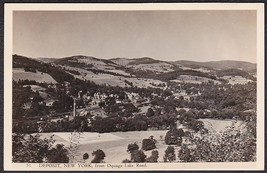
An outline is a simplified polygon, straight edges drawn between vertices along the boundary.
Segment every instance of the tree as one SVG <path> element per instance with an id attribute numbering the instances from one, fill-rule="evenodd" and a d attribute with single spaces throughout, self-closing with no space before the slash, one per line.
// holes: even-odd
<path id="1" fill-rule="evenodd" d="M 182 136 L 184 136 L 184 133 L 182 129 L 180 130 L 179 128 L 179 130 L 175 128 L 170 130 L 166 133 L 165 138 L 165 143 L 168 145 L 181 145 L 182 141 Z"/>
<path id="2" fill-rule="evenodd" d="M 187 112 L 186 111 L 185 109 L 180 109 L 178 112 L 179 115 L 181 115 Z M 182 96 L 181 95 L 181 97 L 182 97 Z"/>
<path id="3" fill-rule="evenodd" d="M 89 158 L 89 154 L 88 153 L 84 153 L 83 156 L 83 160 L 87 160 Z"/>
<path id="4" fill-rule="evenodd" d="M 48 162 L 51 163 L 68 163 L 69 161 L 69 159 L 67 155 L 68 155 L 68 150 L 63 147 L 65 146 L 61 144 L 57 144 L 55 148 L 53 148 L 50 150 L 48 155 L 47 156 Z"/>
<path id="5" fill-rule="evenodd" d="M 155 163 L 158 162 L 159 154 L 157 150 L 153 150 L 151 153 L 151 156 L 147 158 L 146 162 L 147 160 L 147 162 L 151 162 Z"/>
<path id="6" fill-rule="evenodd" d="M 142 149 L 146 151 L 151 150 L 156 148 L 155 141 L 154 139 L 143 139 L 142 144 Z"/>
<path id="7" fill-rule="evenodd" d="M 146 161 L 146 156 L 142 150 L 137 150 L 132 153 L 131 154 L 131 161 L 133 162 L 142 163 Z"/>
<path id="8" fill-rule="evenodd" d="M 178 136 L 182 137 L 185 136 L 185 133 L 182 128 L 180 128 L 177 130 Z"/>
<path id="9" fill-rule="evenodd" d="M 73 104 L 73 98 L 70 97 L 66 95 L 60 94 L 59 95 L 58 100 L 53 103 L 53 108 L 58 112 L 65 112 L 69 110 L 70 110 L 70 109 Z"/>
<path id="10" fill-rule="evenodd" d="M 98 149 L 99 150 L 93 151 L 92 155 L 95 156 L 93 160 L 92 159 L 91 163 L 102 163 L 105 157 L 105 154 L 102 150 Z"/>
<path id="11" fill-rule="evenodd" d="M 152 108 L 148 108 L 146 115 L 147 117 L 151 117 L 154 116 L 154 110 Z"/>
<path id="12" fill-rule="evenodd" d="M 50 139 L 41 139 L 39 134 L 34 135 L 14 134 L 16 135 L 12 135 L 12 161 L 18 163 L 40 163 L 44 162 L 55 163 L 69 163 L 68 152 L 63 145 L 57 145 L 55 149 L 53 146 L 54 141 L 52 136 L 51 135 Z"/>
<path id="13" fill-rule="evenodd" d="M 88 128 L 88 119 L 84 116 L 76 116 L 71 122 L 71 129 L 78 131 L 81 131 L 82 132 L 87 130 Z"/>
<path id="14" fill-rule="evenodd" d="M 247 131 L 235 130 L 233 125 L 221 134 L 215 136 L 209 133 L 204 135 L 200 138 L 195 136 L 191 141 L 193 147 L 183 146 L 179 152 L 178 156 L 182 161 L 187 162 L 195 161 L 216 162 L 250 162 L 256 160 L 256 140 L 254 136 L 250 134 L 250 130 Z"/>
<path id="15" fill-rule="evenodd" d="M 191 119 L 188 123 L 190 124 L 188 125 L 190 129 L 191 128 L 193 130 L 195 130 L 197 132 L 202 129 L 204 128 L 204 123 L 203 122 L 199 120 Z"/>
<path id="16" fill-rule="evenodd" d="M 139 146 L 135 143 L 131 144 L 129 144 L 127 150 L 127 152 L 133 153 L 133 152 L 138 150 L 139 148 Z"/>
<path id="17" fill-rule="evenodd" d="M 164 162 L 168 162 L 166 161 L 172 162 L 176 160 L 176 158 L 175 151 L 173 146 L 167 146 L 169 147 L 165 150 L 165 154 L 163 158 Z"/>
<path id="18" fill-rule="evenodd" d="M 184 162 L 194 162 L 195 160 L 195 159 L 194 155 L 193 155 L 191 150 L 189 149 L 187 145 L 183 144 L 185 145 L 182 145 L 180 151 L 179 149 L 178 155 L 179 159 Z"/>
<path id="19" fill-rule="evenodd" d="M 134 121 L 133 122 L 135 130 L 138 131 L 144 130 L 145 132 L 147 130 L 148 126 L 146 121 L 138 118 L 134 118 Z"/>

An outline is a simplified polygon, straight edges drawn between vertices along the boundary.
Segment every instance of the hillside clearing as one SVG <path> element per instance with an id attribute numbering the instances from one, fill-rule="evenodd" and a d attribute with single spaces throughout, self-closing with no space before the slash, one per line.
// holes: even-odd
<path id="1" fill-rule="evenodd" d="M 185 83 L 191 83 L 198 84 L 211 82 L 211 81 L 215 83 L 215 84 L 219 84 L 222 82 L 215 80 L 203 77 L 196 76 L 186 75 L 181 75 L 177 77 L 178 78 L 174 80 L 170 80 L 174 82 Z"/>
<path id="2" fill-rule="evenodd" d="M 173 69 L 173 65 L 167 63 L 159 62 L 157 63 L 145 64 L 131 65 L 127 65 L 128 68 L 133 68 L 131 69 L 146 71 L 150 71 L 158 73 L 162 73 L 174 71 Z"/>
<path id="3" fill-rule="evenodd" d="M 17 81 L 22 80 L 31 80 L 42 83 L 53 83 L 53 84 L 57 83 L 49 74 L 40 72 L 38 70 L 36 73 L 30 72 L 25 72 L 25 70 L 21 68 L 13 68 L 12 75 L 13 73 L 13 80 Z"/>
<path id="4" fill-rule="evenodd" d="M 232 85 L 237 84 L 245 84 L 249 82 L 252 82 L 252 80 L 244 78 L 245 77 L 239 76 L 223 76 L 222 78 L 227 80 L 230 82 L 228 83 Z"/>
<path id="5" fill-rule="evenodd" d="M 204 127 L 206 128 L 211 132 L 215 133 L 219 133 L 224 131 L 228 128 L 233 125 L 234 127 L 234 129 L 240 129 L 240 130 L 244 129 L 244 123 L 241 121 L 228 119 L 223 120 L 215 119 L 199 119 L 204 123 Z"/>

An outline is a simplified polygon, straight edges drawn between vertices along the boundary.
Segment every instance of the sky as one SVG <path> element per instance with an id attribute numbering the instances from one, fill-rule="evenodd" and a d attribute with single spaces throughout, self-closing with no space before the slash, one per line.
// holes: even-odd
<path id="1" fill-rule="evenodd" d="M 256 11 L 242 10 L 237 11 L 226 10 L 206 11 L 208 10 L 190 11 L 177 10 L 173 11 L 83 11 L 15 11 L 13 14 L 13 54 L 17 54 L 34 58 L 44 57 L 49 58 L 61 58 L 76 55 L 92 56 L 103 59 L 118 58 L 118 57 L 129 58 L 150 57 L 156 59 L 170 61 L 182 60 L 203 61 L 238 60 L 252 62 L 256 62 L 256 38 L 257 34 L 256 21 Z"/>

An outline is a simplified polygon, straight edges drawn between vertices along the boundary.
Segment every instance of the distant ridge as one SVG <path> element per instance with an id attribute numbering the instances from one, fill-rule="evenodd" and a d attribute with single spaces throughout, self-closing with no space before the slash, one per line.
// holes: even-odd
<path id="1" fill-rule="evenodd" d="M 132 58 L 127 58 L 123 57 L 107 59 L 102 59 L 91 56 L 80 55 L 76 55 L 74 56 L 59 58 L 29 58 L 31 59 L 46 62 L 64 63 L 65 62 L 72 59 L 91 59 L 97 61 L 101 61 L 105 63 L 123 65 L 121 66 L 131 65 L 148 64 L 166 62 L 164 63 L 172 64 L 178 66 L 183 66 L 191 68 L 199 68 L 203 67 L 208 69 L 221 70 L 234 69 L 238 69 L 243 70 L 250 73 L 255 73 L 256 71 L 256 67 L 257 67 L 256 63 L 244 62 L 246 61 L 228 60 L 215 61 L 201 62 L 185 60 L 172 61 L 166 61 L 154 59 L 150 57 Z M 19 57 L 25 57 L 20 55 L 15 55 Z M 120 64 L 120 60 L 124 62 Z"/>
<path id="2" fill-rule="evenodd" d="M 243 61 L 229 60 L 213 61 L 203 62 L 190 61 L 184 60 L 181 60 L 173 62 L 176 66 L 177 65 L 181 64 L 179 65 L 187 66 L 192 68 L 205 67 L 211 68 L 219 70 L 223 70 L 236 68 L 237 69 L 241 69 L 248 72 L 256 72 L 256 64 L 254 63 L 247 62 Z"/>

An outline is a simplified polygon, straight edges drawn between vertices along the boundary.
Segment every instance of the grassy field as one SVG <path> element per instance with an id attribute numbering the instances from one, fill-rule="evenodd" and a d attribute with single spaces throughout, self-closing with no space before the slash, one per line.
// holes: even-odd
<path id="1" fill-rule="evenodd" d="M 30 72 L 25 72 L 24 69 L 18 68 L 14 68 L 12 72 L 13 76 L 13 80 L 18 81 L 19 79 L 24 80 L 28 79 L 29 80 L 33 80 L 37 82 L 38 82 L 42 83 L 40 82 L 53 83 L 57 83 L 50 75 L 46 73 L 42 73 L 37 71 L 36 73 Z"/>
<path id="2" fill-rule="evenodd" d="M 178 79 L 172 80 L 170 81 L 177 82 L 183 83 L 181 82 L 188 83 L 192 83 L 196 84 L 207 83 L 210 81 L 212 81 L 216 84 L 220 84 L 222 82 L 215 80 L 203 77 L 196 76 L 186 75 L 180 75 L 180 76 L 176 78 Z"/>
<path id="3" fill-rule="evenodd" d="M 84 153 L 89 153 L 89 159 L 85 161 L 90 163 L 94 156 L 92 156 L 92 152 L 98 149 L 103 150 L 106 155 L 105 159 L 104 159 L 106 163 L 121 163 L 125 159 L 130 159 L 130 155 L 127 151 L 127 145 L 133 143 L 137 143 L 141 150 L 142 144 L 142 140 L 148 138 L 152 135 L 157 141 L 156 146 L 159 153 L 159 157 L 158 161 L 163 162 L 164 153 L 168 145 L 165 144 L 164 138 L 168 130 L 152 130 L 150 131 L 138 131 L 124 132 L 102 133 L 84 132 L 80 134 L 79 144 L 75 153 L 75 162 L 82 162 L 82 157 Z M 225 120 L 205 119 L 201 119 L 204 123 L 205 128 L 206 128 L 212 133 L 217 133 L 221 132 L 225 130 L 234 123 L 234 127 L 242 129 L 242 125 L 243 125 L 241 121 Z M 42 138 L 48 138 L 53 134 L 56 141 L 56 144 L 64 144 L 66 148 L 69 148 L 70 142 L 71 133 L 67 132 L 57 132 L 55 133 L 41 133 Z M 180 147 L 174 146 L 177 160 L 178 160 L 177 155 Z M 148 158 L 151 154 L 152 150 L 144 152 Z M 197 133 L 196 135 L 201 135 Z"/>
<path id="4" fill-rule="evenodd" d="M 126 66 L 137 70 L 149 71 L 152 71 L 156 73 L 162 73 L 174 71 L 172 68 L 173 66 L 169 64 L 161 62 L 157 62 L 159 63 L 144 64 L 132 65 L 128 65 Z"/>
<path id="5" fill-rule="evenodd" d="M 96 133 L 87 132 L 81 133 L 80 138 L 80 145 L 78 145 L 78 149 L 76 153 L 75 152 L 75 157 L 76 161 L 81 161 L 84 153 L 88 153 L 90 156 L 87 162 L 91 162 L 93 158 L 92 153 L 95 150 L 100 149 L 104 151 L 106 155 L 105 162 L 110 163 L 120 163 L 126 158 L 130 159 L 130 154 L 126 152 L 128 144 L 136 142 L 141 149 L 142 145 L 142 140 L 148 138 L 152 135 L 158 141 L 156 145 L 159 153 L 159 161 L 163 161 L 163 156 L 167 146 L 164 141 L 164 137 L 167 131 L 168 130 L 160 130 L 158 131 L 143 131 L 125 132 L 103 133 L 102 134 Z M 41 133 L 42 138 L 49 138 L 52 134 L 54 139 L 56 140 L 56 144 L 64 144 L 67 149 L 70 145 L 70 141 L 71 133 L 63 132 L 58 132 L 54 133 Z M 145 153 L 148 158 L 151 154 L 151 151 L 146 151 Z M 161 136 L 163 137 L 161 141 Z M 178 152 L 178 148 L 177 150 L 176 153 Z"/>
<path id="6" fill-rule="evenodd" d="M 252 82 L 252 80 L 244 78 L 245 77 L 239 76 L 225 76 L 221 78 L 225 79 L 229 81 L 229 84 L 233 85 L 236 84 L 245 84 L 249 82 Z"/>
<path id="7" fill-rule="evenodd" d="M 208 129 L 210 131 L 208 132 L 219 133 L 225 131 L 227 128 L 233 125 L 234 127 L 234 129 L 243 129 L 244 127 L 244 126 L 243 122 L 239 120 L 240 121 L 228 119 L 223 120 L 217 119 L 199 119 L 204 123 L 204 127 Z"/>

